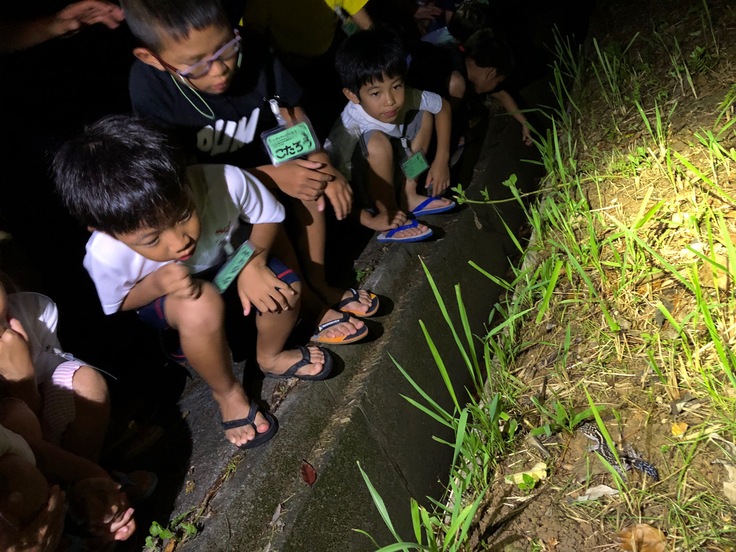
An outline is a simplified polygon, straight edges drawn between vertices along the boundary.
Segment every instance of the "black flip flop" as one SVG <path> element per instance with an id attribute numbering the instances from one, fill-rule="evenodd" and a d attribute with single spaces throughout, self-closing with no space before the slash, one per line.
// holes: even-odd
<path id="1" fill-rule="evenodd" d="M 238 419 L 225 422 L 221 422 L 223 429 L 227 430 L 250 425 L 252 426 L 256 434 L 254 438 L 237 447 L 244 450 L 257 447 L 262 445 L 269 441 L 276 433 L 278 429 L 278 422 L 276 418 L 267 411 L 261 409 L 256 401 L 252 401 L 250 407 L 247 418 Z M 255 421 L 255 417 L 260 410 L 263 415 L 269 424 L 269 428 L 266 432 L 258 433 Z"/>
<path id="2" fill-rule="evenodd" d="M 310 352 L 306 347 L 298 346 L 298 350 L 302 353 L 302 359 L 288 368 L 284 373 L 278 374 L 267 372 L 263 372 L 266 378 L 281 379 L 296 378 L 301 380 L 312 381 L 324 380 L 330 375 L 333 364 L 333 360 L 330 353 L 325 348 L 317 346 L 317 348 L 323 352 L 325 359 L 322 370 L 318 373 L 313 375 L 301 375 L 296 373 L 300 368 L 308 364 L 312 363 Z"/>

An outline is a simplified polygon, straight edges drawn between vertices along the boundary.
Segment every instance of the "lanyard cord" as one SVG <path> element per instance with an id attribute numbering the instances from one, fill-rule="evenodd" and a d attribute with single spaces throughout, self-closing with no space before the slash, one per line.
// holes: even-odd
<path id="1" fill-rule="evenodd" d="M 191 85 L 187 84 L 187 88 L 193 92 L 196 97 L 200 100 L 209 111 L 209 114 L 202 111 L 192 100 L 181 86 L 178 80 L 170 73 L 168 74 L 182 95 L 199 114 L 208 119 L 213 120 L 216 118 L 213 110 L 196 89 L 194 89 Z"/>

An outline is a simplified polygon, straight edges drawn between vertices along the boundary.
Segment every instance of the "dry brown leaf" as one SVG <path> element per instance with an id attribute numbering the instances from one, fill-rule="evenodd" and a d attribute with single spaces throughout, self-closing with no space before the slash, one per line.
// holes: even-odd
<path id="1" fill-rule="evenodd" d="M 623 529 L 618 535 L 621 549 L 630 552 L 665 552 L 666 538 L 662 531 L 647 524 L 636 524 Z"/>
<path id="2" fill-rule="evenodd" d="M 314 484 L 317 478 L 317 473 L 313 466 L 308 462 L 306 460 L 302 460 L 301 468 L 300 470 L 303 481 L 310 486 Z"/>
<path id="3" fill-rule="evenodd" d="M 724 464 L 724 466 L 728 472 L 729 480 L 723 482 L 723 490 L 724 494 L 728 500 L 732 504 L 730 505 L 736 506 L 736 467 L 732 466 L 733 465 Z"/>
<path id="4" fill-rule="evenodd" d="M 687 423 L 683 422 L 676 422 L 672 424 L 671 430 L 673 437 L 682 437 L 685 433 L 689 427 Z"/>

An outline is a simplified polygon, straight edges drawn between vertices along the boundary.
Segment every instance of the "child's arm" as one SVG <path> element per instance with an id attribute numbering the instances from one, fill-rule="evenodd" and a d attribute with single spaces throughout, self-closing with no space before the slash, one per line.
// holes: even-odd
<path id="1" fill-rule="evenodd" d="M 0 381 L 3 381 L 10 396 L 23 400 L 36 415 L 40 414 L 41 408 L 41 400 L 35 379 L 35 368 L 33 364 L 28 337 L 20 321 L 12 317 L 9 322 L 9 328 L 5 329 L 0 336 Z"/>
<path id="2" fill-rule="evenodd" d="M 25 49 L 52 39 L 78 31 L 83 27 L 97 23 L 102 23 L 111 29 L 117 28 L 124 18 L 122 9 L 118 6 L 101 0 L 84 0 L 70 4 L 56 14 L 47 17 L 21 22 L 6 22 L 0 23 L 0 52 L 9 52 Z"/>
<path id="3" fill-rule="evenodd" d="M 319 211 L 324 210 L 324 194 L 330 200 L 338 220 L 342 220 L 350 213 L 352 206 L 352 189 L 342 174 L 331 165 L 325 151 L 321 150 L 308 156 L 308 160 L 294 160 L 275 167 L 271 165 L 260 166 L 256 169 L 269 176 L 283 192 L 290 196 L 306 201 L 317 201 Z M 305 114 L 300 107 L 294 108 L 281 108 L 281 115 L 287 120 L 297 122 L 305 119 Z"/>
<path id="4" fill-rule="evenodd" d="M 502 90 L 491 94 L 506 111 L 514 117 L 522 126 L 522 139 L 525 145 L 532 145 L 532 140 L 529 123 L 525 116 L 520 110 L 514 98 L 506 90 Z"/>
<path id="5" fill-rule="evenodd" d="M 165 295 L 175 295 L 181 298 L 197 299 L 201 293 L 201 281 L 192 278 L 188 268 L 180 263 L 169 263 L 159 268 L 135 284 L 121 304 L 121 311 L 138 309 Z"/>
<path id="6" fill-rule="evenodd" d="M 279 223 L 260 223 L 253 226 L 249 240 L 255 249 L 255 253 L 245 266 L 239 275 L 237 283 L 239 296 L 246 316 L 249 314 L 252 306 L 263 312 L 277 312 L 291 308 L 290 299 L 296 295 L 296 291 L 287 284 L 281 281 L 267 266 L 269 253 L 280 227 Z"/>
<path id="7" fill-rule="evenodd" d="M 449 168 L 451 125 L 451 109 L 449 103 L 443 97 L 441 110 L 435 115 L 435 129 L 437 141 L 437 150 L 433 161 L 427 174 L 426 181 L 427 187 L 432 186 L 432 196 L 441 196 L 450 185 L 450 172 Z"/>

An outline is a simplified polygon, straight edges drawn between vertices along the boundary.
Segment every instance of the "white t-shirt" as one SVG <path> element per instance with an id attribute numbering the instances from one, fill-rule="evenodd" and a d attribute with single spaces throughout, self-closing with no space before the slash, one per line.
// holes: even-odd
<path id="1" fill-rule="evenodd" d="M 242 224 L 279 223 L 284 220 L 284 208 L 259 180 L 249 173 L 237 167 L 228 165 L 196 165 L 188 168 L 188 176 L 201 225 L 201 232 L 194 255 L 184 263 L 195 274 L 221 264 L 229 253 L 240 244 L 234 242 L 234 233 Z M 110 314 L 117 312 L 130 291 L 138 282 L 162 266 L 176 261 L 158 262 L 147 259 L 110 235 L 95 231 L 87 242 L 84 264 L 94 283 L 104 312 Z"/>
<path id="2" fill-rule="evenodd" d="M 378 130 L 391 137 L 402 138 L 404 131 L 404 123 L 406 115 L 412 111 L 427 111 L 433 114 L 439 113 L 442 107 L 442 96 L 431 92 L 418 90 L 407 86 L 405 90 L 405 101 L 397 117 L 397 123 L 386 123 L 378 120 L 367 114 L 361 105 L 353 102 L 348 102 L 339 119 L 330 131 L 325 147 L 334 166 L 347 178 L 351 179 L 351 161 L 354 150 L 361 136 L 370 131 Z"/>

